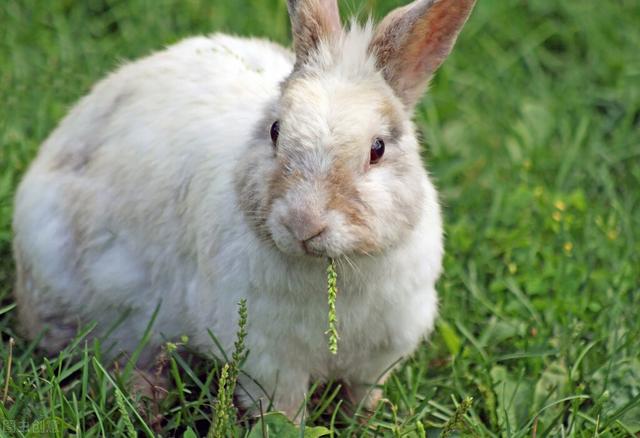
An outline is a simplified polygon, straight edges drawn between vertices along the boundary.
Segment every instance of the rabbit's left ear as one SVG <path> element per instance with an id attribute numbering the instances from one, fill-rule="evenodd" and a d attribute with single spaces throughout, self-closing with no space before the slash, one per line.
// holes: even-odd
<path id="1" fill-rule="evenodd" d="M 408 109 L 412 109 L 423 93 L 430 78 L 450 53 L 461 29 L 468 18 L 476 0 L 417 0 L 410 4 L 392 11 L 379 25 L 370 47 L 371 52 L 376 56 L 378 66 L 389 83 Z"/>
<path id="2" fill-rule="evenodd" d="M 321 40 L 326 40 L 334 36 L 339 34 L 342 30 L 337 0 L 287 0 L 288 9 L 291 22 L 294 46 L 298 65 L 304 63 L 309 54 L 315 50 Z"/>

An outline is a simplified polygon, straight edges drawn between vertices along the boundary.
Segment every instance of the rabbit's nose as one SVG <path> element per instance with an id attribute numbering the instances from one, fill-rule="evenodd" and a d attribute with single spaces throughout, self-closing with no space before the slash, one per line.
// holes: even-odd
<path id="1" fill-rule="evenodd" d="M 327 228 L 327 225 L 323 218 L 318 215 L 305 211 L 301 211 L 291 211 L 288 216 L 283 220 L 283 224 L 296 240 L 302 243 L 304 247 L 314 239 L 322 235 Z"/>

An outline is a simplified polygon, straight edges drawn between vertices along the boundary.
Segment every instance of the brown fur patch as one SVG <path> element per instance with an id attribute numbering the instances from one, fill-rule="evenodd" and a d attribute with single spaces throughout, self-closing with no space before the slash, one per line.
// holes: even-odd
<path id="1" fill-rule="evenodd" d="M 286 163 L 282 162 L 280 164 L 280 170 L 272 175 L 269 184 L 269 195 L 267 203 L 269 211 L 275 200 L 284 197 L 288 190 L 296 184 L 302 181 L 304 177 L 300 171 L 285 172 Z"/>
<path id="2" fill-rule="evenodd" d="M 362 199 L 354 183 L 351 170 L 347 169 L 340 165 L 336 165 L 332 170 L 327 181 L 327 189 L 330 195 L 327 207 L 328 209 L 340 211 L 345 214 L 351 224 L 361 226 L 366 224 L 363 218 L 366 206 L 363 204 Z"/>
<path id="3" fill-rule="evenodd" d="M 341 212 L 345 217 L 350 225 L 358 231 L 358 244 L 356 250 L 366 253 L 371 253 L 378 250 L 377 245 L 371 234 L 370 228 L 365 218 L 372 214 L 368 206 L 363 200 L 359 192 L 353 179 L 353 172 L 344 166 L 336 163 L 329 176 L 327 183 L 327 188 L 329 195 L 327 209 Z"/>

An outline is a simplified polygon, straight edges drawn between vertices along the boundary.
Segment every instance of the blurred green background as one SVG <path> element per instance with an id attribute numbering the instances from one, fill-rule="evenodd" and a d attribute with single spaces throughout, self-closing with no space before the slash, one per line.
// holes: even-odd
<path id="1" fill-rule="evenodd" d="M 370 420 L 360 423 L 338 416 L 333 425 L 330 414 L 335 402 L 312 410 L 311 424 L 327 425 L 344 435 L 403 436 L 437 436 L 463 397 L 474 396 L 473 406 L 455 428 L 465 436 L 633 436 L 640 431 L 640 95 L 640 0 L 480 0 L 452 55 L 439 72 L 415 116 L 423 137 L 425 160 L 441 191 L 447 226 L 446 271 L 440 283 L 442 315 L 436 334 L 385 386 L 386 401 Z M 11 240 L 12 193 L 41 142 L 74 103 L 98 79 L 127 60 L 143 56 L 190 35 L 220 31 L 267 37 L 287 45 L 289 36 L 285 0 L 0 0 L 0 279 L 1 381 L 5 384 L 10 336 L 16 337 L 9 400 L 0 410 L 0 422 L 52 420 L 65 435 L 82 430 L 88 436 L 116 436 L 126 430 L 127 414 L 139 428 L 141 419 L 117 407 L 103 374 L 72 354 L 48 361 L 32 351 L 33 346 L 15 335 L 13 326 Z M 216 395 L 196 384 L 189 363 L 177 363 L 176 374 L 184 381 L 176 386 L 200 397 L 185 397 L 175 392 L 159 408 L 162 421 L 153 428 L 163 436 L 205 430 Z M 396 0 L 342 1 L 343 13 L 380 16 L 404 2 Z"/>

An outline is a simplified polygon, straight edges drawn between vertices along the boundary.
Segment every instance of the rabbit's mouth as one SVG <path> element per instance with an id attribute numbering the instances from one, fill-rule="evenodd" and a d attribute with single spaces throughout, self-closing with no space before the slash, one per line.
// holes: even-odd
<path id="1" fill-rule="evenodd" d="M 299 257 L 324 258 L 337 256 L 335 249 L 331 248 L 327 245 L 326 237 L 321 234 L 305 239 L 301 239 L 297 237 L 287 229 L 272 234 L 272 239 L 276 247 L 282 252 L 288 255 Z"/>
<path id="2" fill-rule="evenodd" d="M 313 243 L 306 241 L 302 241 L 301 244 L 302 248 L 306 255 L 314 257 L 327 257 L 327 255 L 326 251 L 319 249 L 314 247 Z"/>

